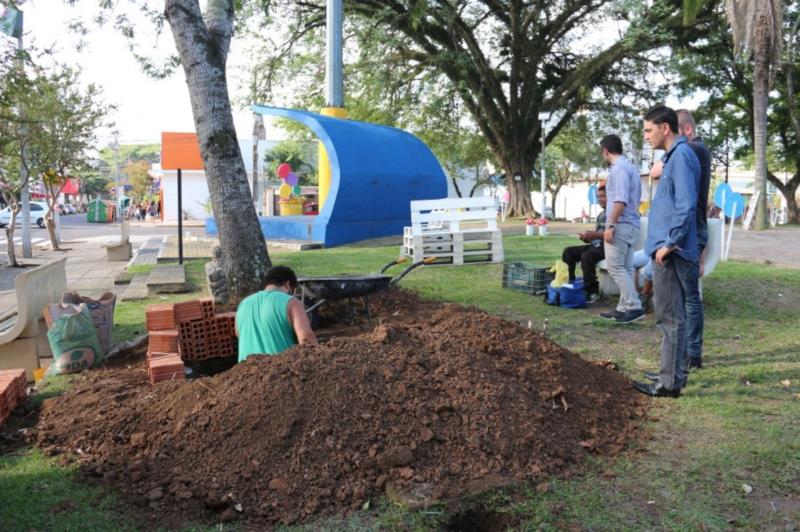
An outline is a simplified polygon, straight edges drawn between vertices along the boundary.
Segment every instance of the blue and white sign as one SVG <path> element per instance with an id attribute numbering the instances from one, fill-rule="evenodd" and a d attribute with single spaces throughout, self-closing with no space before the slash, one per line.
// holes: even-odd
<path id="1" fill-rule="evenodd" d="M 588 193 L 588 200 L 591 206 L 592 205 L 598 204 L 597 195 L 597 189 L 598 189 L 597 185 L 593 184 L 589 186 Z"/>
<path id="2" fill-rule="evenodd" d="M 745 199 L 740 193 L 733 193 L 726 197 L 725 205 L 723 211 L 726 216 L 732 219 L 735 219 L 739 217 L 743 214 L 745 206 Z"/>
<path id="3" fill-rule="evenodd" d="M 734 193 L 732 189 L 728 183 L 721 183 L 717 188 L 714 194 L 713 201 L 715 206 L 721 209 L 724 207 L 723 202 L 727 203 L 727 198 L 730 198 Z"/>

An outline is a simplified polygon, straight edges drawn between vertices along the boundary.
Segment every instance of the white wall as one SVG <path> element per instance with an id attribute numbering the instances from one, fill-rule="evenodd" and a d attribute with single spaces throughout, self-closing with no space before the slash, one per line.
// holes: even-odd
<path id="1" fill-rule="evenodd" d="M 184 211 L 188 211 L 193 218 L 204 220 L 207 216 L 201 204 L 209 198 L 209 194 L 204 171 L 182 171 L 182 207 Z M 177 172 L 173 170 L 165 170 L 162 182 L 162 189 L 164 193 L 164 221 L 178 221 L 177 191 Z"/>

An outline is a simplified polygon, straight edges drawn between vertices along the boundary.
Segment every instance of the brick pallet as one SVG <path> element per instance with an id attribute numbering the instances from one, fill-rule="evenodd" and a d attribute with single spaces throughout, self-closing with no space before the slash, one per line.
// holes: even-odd
<path id="1" fill-rule="evenodd" d="M 155 305 L 148 307 L 147 323 L 154 325 L 158 329 L 148 329 L 150 337 L 147 361 L 149 375 L 153 383 L 175 378 L 183 378 L 183 361 L 197 361 L 238 355 L 238 340 L 235 334 L 235 312 L 215 314 L 213 299 L 203 299 L 183 302 L 172 305 Z M 178 367 L 180 361 L 180 377 Z M 171 324 L 172 328 L 165 328 Z"/>
<path id="2" fill-rule="evenodd" d="M 13 370 L 4 370 L 0 371 L 0 424 L 1 426 L 18 404 L 24 400 L 27 394 L 26 387 L 27 382 L 24 369 L 15 369 Z"/>

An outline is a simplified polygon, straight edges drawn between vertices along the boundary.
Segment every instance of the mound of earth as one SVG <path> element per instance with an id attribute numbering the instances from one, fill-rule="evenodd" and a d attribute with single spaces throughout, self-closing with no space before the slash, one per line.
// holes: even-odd
<path id="1" fill-rule="evenodd" d="M 143 360 L 121 367 L 96 370 L 62 396 L 44 402 L 37 438 L 45 452 L 80 462 L 83 469 L 156 518 L 182 513 L 215 520 L 242 517 L 254 526 L 296 522 L 320 515 L 348 511 L 385 492 L 408 503 L 424 505 L 516 481 L 540 478 L 579 461 L 588 453 L 615 454 L 631 438 L 646 409 L 623 375 L 589 362 L 529 330 L 476 309 L 422 300 L 399 289 L 373 299 L 374 313 L 379 323 L 373 330 L 348 337 L 336 337 L 317 347 L 296 347 L 277 357 L 253 357 L 216 377 L 149 385 Z"/>

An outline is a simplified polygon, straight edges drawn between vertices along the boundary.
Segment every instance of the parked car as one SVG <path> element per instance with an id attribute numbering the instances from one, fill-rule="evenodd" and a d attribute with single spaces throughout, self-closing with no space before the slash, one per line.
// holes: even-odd
<path id="1" fill-rule="evenodd" d="M 38 225 L 41 229 L 45 227 L 44 216 L 47 211 L 47 204 L 43 202 L 36 202 L 30 201 L 30 223 Z M 5 227 L 10 223 L 11 217 L 11 207 L 7 207 L 0 211 L 0 227 Z M 16 224 L 22 225 L 21 212 L 17 214 Z"/>

